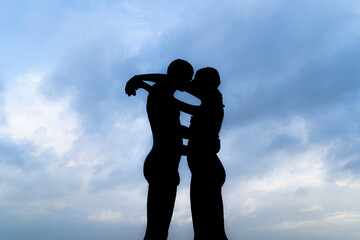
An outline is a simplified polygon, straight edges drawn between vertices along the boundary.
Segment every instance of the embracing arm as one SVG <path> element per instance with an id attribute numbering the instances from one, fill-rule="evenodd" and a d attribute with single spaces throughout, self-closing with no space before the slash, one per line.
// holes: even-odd
<path id="1" fill-rule="evenodd" d="M 175 104 L 178 108 L 179 110 L 189 114 L 193 115 L 199 112 L 200 110 L 200 106 L 191 105 L 181 101 L 177 99 L 174 99 Z"/>
<path id="2" fill-rule="evenodd" d="M 143 74 L 141 75 L 136 75 L 129 80 L 126 85 L 125 89 L 125 93 L 129 95 L 136 95 L 136 90 L 140 88 L 142 88 L 148 91 L 151 89 L 151 85 L 148 84 L 143 81 L 149 81 L 157 83 L 158 82 L 163 81 L 166 77 L 166 75 L 164 74 Z"/>
<path id="3" fill-rule="evenodd" d="M 180 133 L 181 137 L 185 139 L 189 139 L 190 137 L 190 129 L 187 127 L 183 125 L 180 125 Z"/>
<path id="4" fill-rule="evenodd" d="M 186 156 L 188 155 L 188 150 L 189 152 L 188 147 L 187 145 L 182 145 L 181 148 L 181 155 Z"/>
<path id="5" fill-rule="evenodd" d="M 142 80 L 140 81 L 150 81 L 156 83 L 157 83 L 164 80 L 165 79 L 167 75 L 166 74 L 154 73 L 152 74 L 146 74 L 136 75 L 133 77 L 137 78 Z"/>

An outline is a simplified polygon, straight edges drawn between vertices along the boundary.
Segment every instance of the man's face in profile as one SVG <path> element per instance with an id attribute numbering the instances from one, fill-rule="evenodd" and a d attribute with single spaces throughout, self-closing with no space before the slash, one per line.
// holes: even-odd
<path id="1" fill-rule="evenodd" d="M 178 89 L 180 91 L 184 91 L 189 87 L 191 79 L 191 77 L 187 77 L 189 76 L 182 78 L 184 79 L 179 80 Z"/>
<path id="2" fill-rule="evenodd" d="M 168 80 L 172 81 L 173 85 L 176 89 L 177 90 L 181 91 L 185 91 L 188 87 L 190 83 L 191 79 L 191 76 L 187 76 L 181 75 L 171 76 L 170 74 L 170 79 Z"/>

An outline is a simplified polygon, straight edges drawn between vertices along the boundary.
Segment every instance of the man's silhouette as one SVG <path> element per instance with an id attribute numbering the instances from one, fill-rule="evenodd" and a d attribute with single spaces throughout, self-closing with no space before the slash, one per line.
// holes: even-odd
<path id="1" fill-rule="evenodd" d="M 182 140 L 182 132 L 185 127 L 180 126 L 180 113 L 175 104 L 174 97 L 175 90 L 184 90 L 192 78 L 193 74 L 193 68 L 189 63 L 178 58 L 169 65 L 166 75 L 160 74 L 155 74 L 137 75 L 128 81 L 125 91 L 129 95 L 135 95 L 136 89 L 141 87 L 149 91 L 146 108 L 153 136 L 153 146 L 144 163 L 144 175 L 149 184 L 147 204 L 147 228 L 144 240 L 163 240 L 167 239 L 168 231 L 173 211 L 176 196 L 177 186 L 180 180 L 178 170 L 179 163 L 183 149 Z M 145 80 L 158 82 L 151 86 L 142 81 Z"/>

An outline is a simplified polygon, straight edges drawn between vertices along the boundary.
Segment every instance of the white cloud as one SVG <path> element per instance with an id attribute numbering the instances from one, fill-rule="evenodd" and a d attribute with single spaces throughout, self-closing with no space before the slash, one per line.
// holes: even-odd
<path id="1" fill-rule="evenodd" d="M 124 214 L 120 211 L 114 211 L 111 209 L 105 209 L 107 210 L 102 210 L 100 213 L 88 216 L 87 219 L 91 221 L 108 222 L 112 222 L 123 221 L 124 219 Z"/>
<path id="2" fill-rule="evenodd" d="M 337 224 L 356 223 L 360 223 L 360 212 L 354 211 L 350 212 L 344 211 L 338 211 L 329 214 L 325 217 L 323 221 L 325 222 Z"/>
<path id="3" fill-rule="evenodd" d="M 274 226 L 275 228 L 286 229 L 304 228 L 307 227 L 314 227 L 318 226 L 320 228 L 327 228 L 331 229 L 332 226 L 348 225 L 348 227 L 357 226 L 360 222 L 360 213 L 355 211 L 350 212 L 344 211 L 338 211 L 334 212 L 328 213 L 320 219 L 316 220 L 310 220 L 294 222 L 290 221 L 285 221 L 283 222 L 279 225 Z"/>
<path id="4" fill-rule="evenodd" d="M 335 184 L 340 187 L 346 189 L 344 188 L 350 189 L 354 191 L 359 191 L 360 189 L 360 181 L 357 179 L 352 178 L 354 177 L 350 177 L 348 178 L 340 178 L 335 181 Z"/>
<path id="5" fill-rule="evenodd" d="M 179 187 L 179 189 L 177 193 L 176 199 L 173 216 L 172 221 L 177 224 L 181 226 L 185 225 L 190 226 L 188 225 L 192 224 L 192 220 L 189 199 L 190 201 L 190 191 L 189 186 L 184 186 L 186 187 Z"/>
<path id="6" fill-rule="evenodd" d="M 300 212 L 307 212 L 320 211 L 324 208 L 323 207 L 321 204 L 314 204 L 314 205 L 307 207 L 299 209 Z"/>
<path id="7" fill-rule="evenodd" d="M 39 91 L 38 87 L 43 78 L 43 74 L 39 75 L 33 74 L 24 74 L 7 83 L 3 97 L 3 110 L 5 115 L 5 119 L 4 123 L 0 125 L 0 136 L 7 136 L 16 141 L 20 142 L 24 140 L 29 141 L 36 145 L 40 151 L 49 148 L 54 148 L 57 154 L 61 156 L 70 150 L 74 141 L 78 138 L 77 127 L 78 129 L 76 114 L 69 109 L 69 96 L 64 96 L 60 101 L 52 101 L 44 97 Z"/>
<path id="8" fill-rule="evenodd" d="M 272 159 L 280 158 L 278 165 L 274 165 L 271 171 L 262 175 L 261 177 L 256 177 L 248 181 L 246 188 L 246 191 L 251 192 L 259 191 L 266 192 L 271 192 L 283 189 L 288 189 L 294 191 L 301 187 L 309 187 L 314 188 L 319 187 L 323 184 L 324 178 L 324 171 L 325 171 L 323 163 L 326 156 L 326 148 L 318 147 L 314 147 L 314 148 L 305 152 L 301 152 L 294 155 L 290 154 L 276 154 L 272 157 L 269 153 L 269 158 Z"/>
<path id="9" fill-rule="evenodd" d="M 218 68 L 223 78 L 222 89 L 226 108 L 220 156 L 227 171 L 227 180 L 223 189 L 227 226 L 234 239 L 250 233 L 248 239 L 260 239 L 261 233 L 269 239 L 279 238 L 266 232 L 250 234 L 253 229 L 263 230 L 270 225 L 289 240 L 310 229 L 314 232 L 328 233 L 335 229 L 349 229 L 350 239 L 358 239 L 356 227 L 359 223 L 358 204 L 352 200 L 359 198 L 358 163 L 359 140 L 358 71 L 358 58 L 357 43 L 359 39 L 356 1 L 318 1 L 249 1 L 214 1 L 202 2 L 130 1 L 93 3 L 62 12 L 49 32 L 52 36 L 38 36 L 47 47 L 35 48 L 36 37 L 22 36 L 34 52 L 45 52 L 53 47 L 57 57 L 63 55 L 62 59 L 39 59 L 44 62 L 57 63 L 58 67 L 47 69 L 50 74 L 18 74 L 17 78 L 6 80 L 2 94 L 4 120 L 0 125 L 1 145 L 0 163 L 1 211 L 15 223 L 30 216 L 45 221 L 63 216 L 99 226 L 103 223 L 117 223 L 123 227 L 129 222 L 143 230 L 146 219 L 146 183 L 142 175 L 142 162 L 151 146 L 151 134 L 145 111 L 146 93 L 139 93 L 136 98 L 128 98 L 123 92 L 123 86 L 128 77 L 143 72 L 165 70 L 168 63 L 175 58 L 182 57 L 193 63 L 196 69 L 208 65 Z M 190 229 L 191 218 L 188 188 L 180 188 L 173 219 L 176 225 Z M 13 62 L 17 69 L 30 69 L 19 61 Z M 36 165 L 32 168 L 25 164 L 14 165 L 15 160 Z M 28 52 L 20 52 L 14 59 L 19 59 Z M 34 54 L 23 57 L 32 60 L 36 58 Z M 329 239 L 330 233 L 321 239 Z M 57 164 L 50 163 L 53 158 Z M 26 26 L 38 26 L 31 23 Z"/>
<path id="10" fill-rule="evenodd" d="M 251 198 L 248 199 L 243 203 L 243 206 L 241 210 L 241 214 L 246 216 L 247 215 L 252 214 L 255 210 L 256 212 L 257 207 L 262 204 L 258 202 L 259 201 Z M 255 216 L 254 214 L 253 216 Z"/>

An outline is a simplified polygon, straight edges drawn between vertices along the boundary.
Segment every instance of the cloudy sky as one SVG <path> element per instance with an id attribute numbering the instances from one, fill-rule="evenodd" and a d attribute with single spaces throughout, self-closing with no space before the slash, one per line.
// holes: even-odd
<path id="1" fill-rule="evenodd" d="M 226 228 L 229 239 L 267 240 L 354 240 L 360 238 L 360 124 L 360 3 L 356 0 L 226 0 L 222 1 L 124 0 L 81 0 L 69 1 L 16 0 L 0 1 L 0 238 L 5 240 L 74 239 L 107 240 L 124 239 L 133 240 L 142 239 L 146 224 L 146 200 L 147 184 L 142 175 L 143 161 L 152 144 L 151 134 L 145 110 L 146 93 L 140 90 L 135 98 L 123 94 L 126 81 L 135 74 L 166 71 L 167 65 L 177 57 L 187 60 L 197 69 L 208 66 L 217 68 L 221 74 L 225 108 L 225 118 L 221 132 L 222 148 L 219 155 L 227 171 L 227 180 L 223 188 Z M 184 157 L 180 166 L 181 181 L 168 240 L 193 239 L 189 201 L 189 171 Z M 190 102 L 197 101 L 177 92 L 176 96 Z M 189 123 L 189 116 L 184 115 L 181 119 L 185 125 Z"/>

